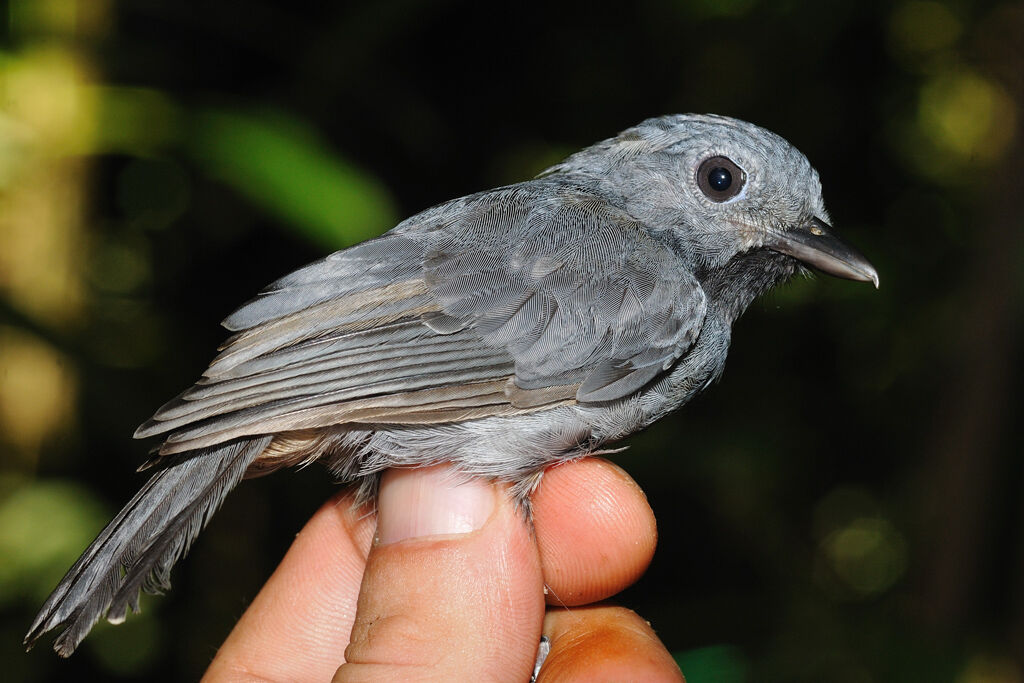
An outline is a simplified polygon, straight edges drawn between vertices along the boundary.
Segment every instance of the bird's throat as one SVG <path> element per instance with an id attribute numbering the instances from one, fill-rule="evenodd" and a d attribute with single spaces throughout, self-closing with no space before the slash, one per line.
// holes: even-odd
<path id="1" fill-rule="evenodd" d="M 796 272 L 798 265 L 795 259 L 766 249 L 756 249 L 735 256 L 723 266 L 709 270 L 699 276 L 711 305 L 717 307 L 724 319 L 730 324 L 740 317 L 747 308 L 754 300 L 774 287 L 786 281 Z"/>

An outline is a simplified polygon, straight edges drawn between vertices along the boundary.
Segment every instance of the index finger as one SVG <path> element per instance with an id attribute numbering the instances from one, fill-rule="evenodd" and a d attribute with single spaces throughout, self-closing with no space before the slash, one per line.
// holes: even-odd
<path id="1" fill-rule="evenodd" d="M 353 506 L 352 494 L 343 492 L 332 498 L 319 509 L 300 532 L 280 564 L 233 629 L 204 676 L 203 681 L 250 680 L 330 681 L 343 660 L 355 615 L 361 580 L 376 524 L 375 516 Z"/>

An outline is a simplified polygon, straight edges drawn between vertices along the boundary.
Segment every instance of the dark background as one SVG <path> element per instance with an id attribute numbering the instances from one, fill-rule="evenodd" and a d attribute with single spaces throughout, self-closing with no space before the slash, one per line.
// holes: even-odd
<path id="1" fill-rule="evenodd" d="M 881 289 L 822 277 L 793 282 L 756 303 L 736 327 L 727 370 L 717 387 L 630 442 L 630 450 L 616 458 L 645 488 L 659 521 L 660 544 L 652 567 L 620 600 L 650 621 L 691 681 L 937 681 L 1015 683 L 1024 680 L 1024 504 L 1020 422 L 1022 265 L 1020 124 L 1024 94 L 1024 5 L 1018 2 L 909 2 L 720 0 L 621 3 L 325 2 L 114 0 L 15 0 L 5 6 L 0 78 L 0 649 L 5 681 L 100 676 L 102 680 L 196 679 L 305 520 L 334 488 L 318 467 L 240 486 L 176 570 L 171 595 L 143 600 L 143 613 L 119 627 L 99 625 L 70 661 L 59 661 L 44 642 L 26 656 L 19 643 L 38 605 L 81 550 L 145 479 L 134 471 L 152 445 L 130 439 L 134 427 L 200 374 L 224 335 L 217 322 L 266 283 L 302 264 L 389 228 L 399 219 L 448 198 L 528 177 L 570 152 L 654 115 L 688 111 L 726 113 L 770 128 L 799 147 L 820 171 L 835 228 L 871 258 L 881 275 Z"/>

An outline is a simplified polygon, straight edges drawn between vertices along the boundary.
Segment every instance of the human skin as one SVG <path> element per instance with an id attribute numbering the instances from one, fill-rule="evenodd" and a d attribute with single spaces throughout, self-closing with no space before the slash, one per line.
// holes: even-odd
<path id="1" fill-rule="evenodd" d="M 552 648 L 541 674 L 540 681 L 682 681 L 682 675 L 648 623 L 628 609 L 600 602 L 634 582 L 650 563 L 656 543 L 655 519 L 642 491 L 624 471 L 606 460 L 588 458 L 549 469 L 533 499 L 533 531 L 500 485 L 454 479 L 446 466 L 389 471 L 382 480 L 376 515 L 352 507 L 350 494 L 340 493 L 315 513 L 220 649 L 205 675 L 205 681 L 393 681 L 432 680 L 527 681 L 542 632 L 550 638 Z"/>

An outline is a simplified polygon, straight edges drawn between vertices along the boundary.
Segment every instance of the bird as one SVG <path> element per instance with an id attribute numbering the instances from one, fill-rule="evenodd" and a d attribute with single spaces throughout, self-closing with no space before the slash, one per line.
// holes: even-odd
<path id="1" fill-rule="evenodd" d="M 170 571 L 230 491 L 243 479 L 320 460 L 339 481 L 355 487 L 357 503 L 372 502 L 383 470 L 448 463 L 462 476 L 507 482 L 512 497 L 526 509 L 546 467 L 595 453 L 673 412 L 720 378 L 735 321 L 757 297 L 792 277 L 813 270 L 879 287 L 878 273 L 868 260 L 834 232 L 825 208 L 819 176 L 805 156 L 783 138 L 754 124 L 720 115 L 677 114 L 652 118 L 571 155 L 530 180 L 447 201 L 408 218 L 383 235 L 335 253 L 280 278 L 222 321 L 231 335 L 197 382 L 170 401 L 138 428 L 134 437 L 162 439 L 142 468 L 153 472 L 141 489 L 101 532 L 48 597 L 24 638 L 27 648 L 49 630 L 62 629 L 52 645 L 60 656 L 70 656 L 100 618 L 119 624 L 130 610 L 138 612 L 140 591 L 159 592 L 170 588 Z"/>

